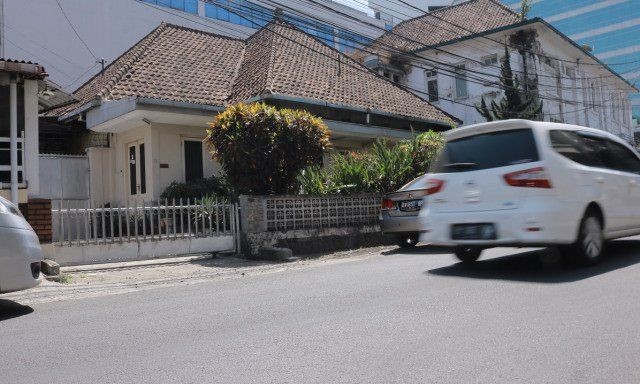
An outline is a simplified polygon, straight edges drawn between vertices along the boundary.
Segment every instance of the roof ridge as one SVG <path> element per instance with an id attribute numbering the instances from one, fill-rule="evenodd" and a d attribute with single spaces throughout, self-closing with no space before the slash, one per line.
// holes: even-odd
<path id="1" fill-rule="evenodd" d="M 434 13 L 436 18 L 440 18 L 439 17 L 438 13 L 442 13 L 458 7 L 482 1 L 488 1 L 506 10 L 515 15 L 519 14 L 498 0 L 469 0 L 460 3 L 444 7 L 430 12 L 426 12 L 422 15 L 404 20 L 394 26 L 392 30 L 394 30 L 404 24 L 418 20 L 425 19 L 429 16 L 434 17 Z M 379 38 L 389 33 L 388 31 Z"/>
<path id="2" fill-rule="evenodd" d="M 160 24 L 173 28 L 185 30 L 212 36 L 226 39 L 230 40 L 241 41 L 245 41 L 251 37 L 246 39 L 224 35 L 218 33 L 210 32 L 195 28 L 185 26 L 176 24 L 170 23 L 164 21 Z"/>

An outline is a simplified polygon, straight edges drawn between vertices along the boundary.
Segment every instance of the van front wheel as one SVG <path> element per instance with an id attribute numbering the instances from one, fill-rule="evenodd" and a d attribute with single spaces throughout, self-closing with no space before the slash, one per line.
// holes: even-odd
<path id="1" fill-rule="evenodd" d="M 455 256 L 460 260 L 465 263 L 471 263 L 477 261 L 480 256 L 482 252 L 482 248 L 472 247 L 457 247 L 454 251 Z"/>

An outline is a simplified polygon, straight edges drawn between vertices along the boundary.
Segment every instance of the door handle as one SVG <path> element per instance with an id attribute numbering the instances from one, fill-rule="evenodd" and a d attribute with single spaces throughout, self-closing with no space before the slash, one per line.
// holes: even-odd
<path id="1" fill-rule="evenodd" d="M 604 184 L 605 181 L 603 177 L 597 177 L 596 176 L 595 181 L 600 184 Z"/>
<path id="2" fill-rule="evenodd" d="M 629 180 L 629 185 L 634 186 L 638 185 L 637 184 L 637 181 L 633 179 L 631 180 Z"/>

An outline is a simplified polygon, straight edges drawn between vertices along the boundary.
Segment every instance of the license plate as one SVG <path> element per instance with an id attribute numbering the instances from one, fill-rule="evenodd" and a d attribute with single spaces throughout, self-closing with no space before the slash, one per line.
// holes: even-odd
<path id="1" fill-rule="evenodd" d="M 423 203 L 422 199 L 418 200 L 415 200 L 401 201 L 399 205 L 400 210 L 406 212 L 411 212 L 420 210 L 423 204 Z"/>
<path id="2" fill-rule="evenodd" d="M 497 236 L 494 224 L 488 223 L 478 223 L 476 224 L 456 224 L 452 225 L 452 230 L 451 236 L 453 240 L 493 240 L 497 239 Z"/>

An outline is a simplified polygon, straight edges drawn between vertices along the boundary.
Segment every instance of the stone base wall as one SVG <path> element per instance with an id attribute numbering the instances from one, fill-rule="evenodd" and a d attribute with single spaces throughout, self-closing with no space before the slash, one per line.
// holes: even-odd
<path id="1" fill-rule="evenodd" d="M 396 240 L 393 236 L 383 235 L 378 224 L 379 198 L 374 195 L 361 194 L 349 196 L 240 196 L 241 222 L 241 249 L 245 257 L 255 257 L 261 247 L 279 247 L 291 249 L 294 255 L 303 255 L 353 249 L 369 246 L 392 244 Z"/>
<path id="2" fill-rule="evenodd" d="M 47 199 L 29 199 L 27 203 L 21 204 L 19 207 L 23 215 L 35 231 L 41 243 L 51 243 L 52 239 L 52 223 L 51 200 Z"/>
<path id="3" fill-rule="evenodd" d="M 365 247 L 383 245 L 390 245 L 395 243 L 395 236 L 382 234 L 378 225 L 371 226 L 328 228 L 299 230 L 243 233 L 242 249 L 245 256 L 249 258 L 256 256 L 260 247 L 267 246 L 283 247 L 291 249 L 294 255 L 305 255 L 354 249 Z"/>

